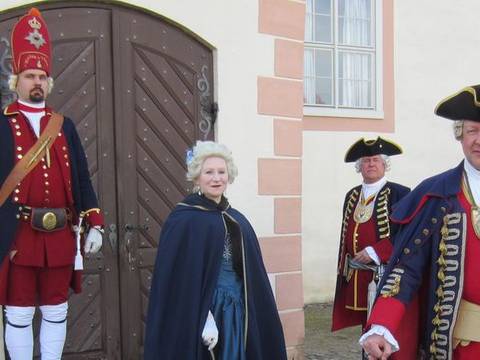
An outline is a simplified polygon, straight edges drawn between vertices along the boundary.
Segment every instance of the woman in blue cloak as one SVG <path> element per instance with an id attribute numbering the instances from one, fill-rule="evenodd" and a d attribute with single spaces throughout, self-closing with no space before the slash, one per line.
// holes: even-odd
<path id="1" fill-rule="evenodd" d="M 263 262 L 256 234 L 247 219 L 238 211 L 232 208 L 224 195 L 227 186 L 233 182 L 238 172 L 230 151 L 223 145 L 209 141 L 199 142 L 187 155 L 188 179 L 194 183 L 194 193 L 188 196 L 174 208 L 162 228 L 150 294 L 145 336 L 144 359 L 185 360 L 205 360 L 209 359 L 224 360 L 286 360 L 286 351 L 282 329 L 271 288 Z"/>

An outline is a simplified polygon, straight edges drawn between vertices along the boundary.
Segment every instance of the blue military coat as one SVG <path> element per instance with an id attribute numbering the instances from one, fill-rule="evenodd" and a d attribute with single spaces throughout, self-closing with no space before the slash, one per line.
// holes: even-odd
<path id="1" fill-rule="evenodd" d="M 455 168 L 425 180 L 407 196 L 398 203 L 391 216 L 393 221 L 402 225 L 394 240 L 394 250 L 384 277 L 380 285 L 380 296 L 394 298 L 405 304 L 410 303 L 421 287 L 426 297 L 420 299 L 421 306 L 420 310 L 425 316 L 425 323 L 420 325 L 422 337 L 420 341 L 420 352 L 425 358 L 452 359 L 452 336 L 462 292 L 463 284 L 467 218 L 464 210 L 457 197 L 461 189 L 461 184 L 464 166 L 462 162 Z M 369 323 L 376 323 L 374 319 L 369 319 Z"/>

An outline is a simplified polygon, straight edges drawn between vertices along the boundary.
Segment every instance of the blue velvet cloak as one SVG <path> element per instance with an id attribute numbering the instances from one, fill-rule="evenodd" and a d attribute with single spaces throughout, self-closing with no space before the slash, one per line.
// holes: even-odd
<path id="1" fill-rule="evenodd" d="M 144 360 L 206 360 L 212 358 L 202 342 L 201 334 L 212 300 L 220 269 L 226 228 L 222 213 L 236 222 L 242 234 L 245 252 L 245 269 L 247 288 L 248 313 L 247 324 L 246 358 L 258 360 L 287 360 L 283 333 L 271 288 L 263 262 L 259 245 L 255 232 L 248 221 L 241 213 L 227 205 L 223 207 L 201 196 L 195 194 L 189 196 L 174 208 L 163 226 L 153 275 L 146 326 Z"/>

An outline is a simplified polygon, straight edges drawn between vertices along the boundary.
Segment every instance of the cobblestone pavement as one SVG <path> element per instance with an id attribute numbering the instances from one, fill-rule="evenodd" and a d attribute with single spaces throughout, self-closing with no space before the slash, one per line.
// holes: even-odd
<path id="1" fill-rule="evenodd" d="M 361 360 L 361 350 L 358 344 L 358 340 L 361 330 L 360 326 L 349 328 L 332 333 L 330 330 L 331 326 L 331 322 L 332 304 L 313 304 L 305 306 L 305 339 L 304 352 L 306 360 Z"/>

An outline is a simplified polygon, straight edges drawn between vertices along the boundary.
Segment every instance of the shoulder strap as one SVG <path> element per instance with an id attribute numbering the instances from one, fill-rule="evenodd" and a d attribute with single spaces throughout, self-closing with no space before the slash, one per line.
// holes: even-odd
<path id="1" fill-rule="evenodd" d="M 56 113 L 52 113 L 51 117 L 46 127 L 35 144 L 30 149 L 25 155 L 14 167 L 0 188 L 0 207 L 5 202 L 15 188 L 25 177 L 40 161 L 51 147 L 59 133 L 63 124 L 64 118 L 62 115 Z"/>

